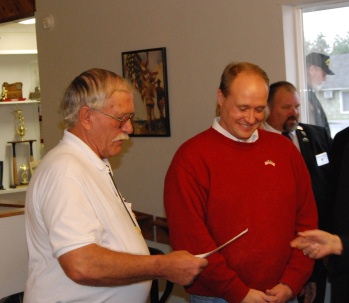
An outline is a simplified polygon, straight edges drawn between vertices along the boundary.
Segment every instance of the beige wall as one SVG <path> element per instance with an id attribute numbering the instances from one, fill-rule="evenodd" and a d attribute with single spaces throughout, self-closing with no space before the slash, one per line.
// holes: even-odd
<path id="1" fill-rule="evenodd" d="M 28 268 L 27 264 L 28 260 L 28 252 L 25 237 L 25 230 L 24 215 L 13 216 L 0 218 L 0 236 L 1 240 L 0 253 L 0 266 L 1 270 L 0 281 L 0 299 L 7 296 L 23 291 L 27 276 Z"/>
<path id="2" fill-rule="evenodd" d="M 109 69 L 121 74 L 121 52 L 148 48 L 167 47 L 167 60 L 171 129 L 172 135 L 168 138 L 133 138 L 119 157 L 112 161 L 118 184 L 126 198 L 135 204 L 135 209 L 157 215 L 164 215 L 162 203 L 163 181 L 172 157 L 179 145 L 192 136 L 208 128 L 213 120 L 215 109 L 215 96 L 222 70 L 229 61 L 250 61 L 259 65 L 269 74 L 271 81 L 285 79 L 286 75 L 282 12 L 281 2 L 295 4 L 297 1 L 257 0 L 148 0 L 100 0 L 36 0 L 37 40 L 42 97 L 43 123 L 43 134 L 47 150 L 51 149 L 61 138 L 62 131 L 59 127 L 59 118 L 57 108 L 64 89 L 75 76 L 88 68 L 97 67 Z M 50 13 L 54 19 L 54 28 L 50 30 L 43 30 L 40 20 Z M 295 69 L 293 57 L 287 59 L 288 69 Z M 292 20 L 288 22 L 285 27 L 292 28 Z M 294 53 L 287 44 L 288 55 Z"/>

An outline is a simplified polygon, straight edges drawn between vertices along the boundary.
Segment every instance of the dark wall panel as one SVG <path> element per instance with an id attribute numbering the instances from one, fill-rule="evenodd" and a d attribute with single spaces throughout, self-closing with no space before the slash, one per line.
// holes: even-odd
<path id="1" fill-rule="evenodd" d="M 3 23 L 11 21 L 25 18 L 34 16 L 35 8 L 35 0 L 0 0 L 0 23 Z"/>

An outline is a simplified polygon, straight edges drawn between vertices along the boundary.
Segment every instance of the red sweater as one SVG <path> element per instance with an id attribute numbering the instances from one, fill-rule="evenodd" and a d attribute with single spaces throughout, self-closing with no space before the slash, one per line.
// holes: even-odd
<path id="1" fill-rule="evenodd" d="M 248 232 L 240 238 L 208 258 L 209 264 L 194 283 L 187 288 L 188 293 L 222 298 L 229 302 L 240 302 L 251 288 L 265 291 L 282 282 L 290 286 L 295 296 L 300 291 L 312 272 L 313 262 L 300 251 L 290 248 L 290 242 L 298 231 L 317 228 L 317 212 L 308 172 L 300 153 L 289 140 L 278 134 L 259 130 L 259 139 L 253 143 L 242 143 L 231 140 L 211 128 L 206 131 L 190 139 L 179 148 L 168 170 L 165 181 L 164 202 L 169 225 L 171 245 L 176 250 L 187 250 L 194 254 L 208 252 L 248 228 Z"/>

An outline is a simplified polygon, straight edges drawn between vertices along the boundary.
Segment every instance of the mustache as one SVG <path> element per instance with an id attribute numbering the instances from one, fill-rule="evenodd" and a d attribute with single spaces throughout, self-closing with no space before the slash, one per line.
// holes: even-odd
<path id="1" fill-rule="evenodd" d="M 294 116 L 290 116 L 286 121 L 286 122 L 292 120 L 296 120 L 298 123 L 298 119 Z"/>
<path id="2" fill-rule="evenodd" d="M 129 135 L 125 133 L 121 132 L 123 133 L 118 134 L 113 140 L 113 142 L 121 140 L 129 140 Z"/>

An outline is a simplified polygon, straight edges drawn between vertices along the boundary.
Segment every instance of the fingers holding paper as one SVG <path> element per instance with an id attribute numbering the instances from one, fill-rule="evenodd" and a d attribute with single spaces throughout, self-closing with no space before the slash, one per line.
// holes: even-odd
<path id="1" fill-rule="evenodd" d="M 159 262 L 158 265 L 159 269 L 162 266 L 167 266 L 162 272 L 166 273 L 162 278 L 184 286 L 191 284 L 198 276 L 207 265 L 208 261 L 202 258 L 198 258 L 191 254 L 186 251 L 177 251 L 164 255 L 159 255 L 159 260 L 166 258 L 170 260 L 169 262 Z"/>

